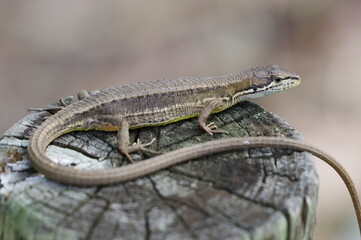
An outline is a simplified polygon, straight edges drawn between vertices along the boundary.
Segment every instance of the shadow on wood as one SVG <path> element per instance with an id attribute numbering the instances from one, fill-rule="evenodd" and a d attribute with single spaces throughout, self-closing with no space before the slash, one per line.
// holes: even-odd
<path id="1" fill-rule="evenodd" d="M 34 171 L 29 164 L 26 147 L 35 126 L 39 125 L 50 112 L 37 112 L 29 115 L 9 129 L 0 140 L 0 167 L 4 172 L 0 173 L 0 240 L 32 239 L 41 240 L 109 239 L 214 239 L 311 239 L 314 231 L 316 212 L 318 184 L 318 177 L 310 154 L 283 149 L 272 149 L 266 148 L 227 152 L 184 163 L 137 180 L 110 186 L 85 188 L 73 187 L 60 184 L 48 180 Z M 231 134 L 211 136 L 205 133 L 198 127 L 196 119 L 187 120 L 161 127 L 145 128 L 131 132 L 131 141 L 140 138 L 144 143 L 156 136 L 157 142 L 152 146 L 154 150 L 166 151 L 223 137 L 262 136 L 284 136 L 300 140 L 300 135 L 279 117 L 250 102 L 244 102 L 209 118 L 224 130 Z M 69 133 L 56 139 L 46 152 L 52 159 L 60 164 L 83 169 L 96 169 L 109 168 L 128 164 L 117 151 L 115 133 L 93 131 Z M 138 161 L 147 156 L 133 154 L 133 159 Z"/>

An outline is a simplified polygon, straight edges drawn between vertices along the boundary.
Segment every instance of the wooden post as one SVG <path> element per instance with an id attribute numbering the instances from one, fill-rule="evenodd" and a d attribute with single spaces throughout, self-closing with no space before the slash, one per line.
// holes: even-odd
<path id="1" fill-rule="evenodd" d="M 0 182 L 0 240 L 23 240 L 138 239 L 299 239 L 312 239 L 315 224 L 318 184 L 318 178 L 311 155 L 286 149 L 272 149 L 266 148 L 227 152 L 184 163 L 136 180 L 111 186 L 82 188 L 69 186 L 50 181 L 39 174 L 30 166 L 26 148 L 34 127 L 43 121 L 49 112 L 37 112 L 29 115 L 9 129 L 0 140 Z M 115 133 L 94 131 L 69 133 L 55 140 L 46 152 L 54 160 L 64 165 L 87 169 L 108 168 L 128 164 L 117 151 Z M 210 118 L 221 128 L 228 131 L 232 137 L 253 136 L 284 136 L 298 140 L 301 136 L 283 120 L 253 103 L 244 102 Z M 131 132 L 131 141 L 140 138 L 144 143 L 156 136 L 157 141 L 152 147 L 157 150 L 166 151 L 227 136 L 221 135 L 210 136 L 198 128 L 196 118 L 161 127 L 145 128 Z M 133 158 L 138 161 L 147 156 L 135 154 Z"/>

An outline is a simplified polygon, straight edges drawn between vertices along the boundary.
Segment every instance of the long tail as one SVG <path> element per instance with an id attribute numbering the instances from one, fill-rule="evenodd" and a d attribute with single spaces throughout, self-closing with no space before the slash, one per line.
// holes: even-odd
<path id="1" fill-rule="evenodd" d="M 45 149 L 50 142 L 67 130 L 65 126 L 59 129 L 60 124 L 54 123 L 47 123 L 47 120 L 34 134 L 30 141 L 28 150 L 33 166 L 40 172 L 44 174 L 47 178 L 64 183 L 73 185 L 84 186 L 105 185 L 117 183 L 134 179 L 160 170 L 182 162 L 208 155 L 221 152 L 240 149 L 260 147 L 267 147 L 286 148 L 308 152 L 316 156 L 331 166 L 340 176 L 344 182 L 350 194 L 355 210 L 361 233 L 361 207 L 357 192 L 351 178 L 341 164 L 336 161 L 332 156 L 309 144 L 299 141 L 274 137 L 260 137 L 232 138 L 216 140 L 180 149 L 157 156 L 119 168 L 91 171 L 75 169 L 58 165 L 50 160 L 45 154 Z"/>
<path id="2" fill-rule="evenodd" d="M 57 176 L 56 172 L 64 170 L 57 164 L 50 159 L 45 155 L 45 151 L 47 147 L 53 140 L 66 133 L 73 130 L 74 128 L 73 124 L 70 124 L 67 115 L 61 111 L 50 117 L 39 126 L 35 131 L 29 141 L 28 152 L 32 166 L 38 171 L 43 174 L 47 177 L 51 179 L 57 180 L 57 178 L 52 178 L 52 176 Z M 52 168 L 55 171 L 51 171 Z"/>

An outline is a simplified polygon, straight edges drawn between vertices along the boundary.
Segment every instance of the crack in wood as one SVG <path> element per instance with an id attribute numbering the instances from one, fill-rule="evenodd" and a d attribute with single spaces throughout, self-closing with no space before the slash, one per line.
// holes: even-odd
<path id="1" fill-rule="evenodd" d="M 106 205 L 103 207 L 103 211 L 100 211 L 98 215 L 95 217 L 93 222 L 91 223 L 87 233 L 85 234 L 85 238 L 83 239 L 92 239 L 92 235 L 93 235 L 96 228 L 96 227 L 99 223 L 103 217 L 105 213 L 108 209 L 110 204 L 108 200 L 103 198 L 97 198 L 104 201 L 105 201 Z"/>
<path id="2" fill-rule="evenodd" d="M 246 200 L 250 202 L 255 203 L 263 207 L 267 208 L 271 208 L 275 211 L 279 211 L 283 213 L 289 221 L 289 215 L 286 214 L 285 209 L 281 208 L 279 208 L 275 205 L 260 201 L 257 201 L 256 199 L 248 197 L 244 195 L 242 195 L 227 188 L 217 187 L 218 183 L 213 181 L 209 179 L 205 179 L 199 176 L 197 176 L 187 173 L 175 170 L 169 170 L 173 173 L 174 173 L 186 176 L 192 178 L 197 179 L 197 181 L 202 181 L 207 182 L 211 184 L 213 188 L 218 190 L 225 191 L 232 195 L 236 196 L 243 200 Z M 261 189 L 259 188 L 258 190 L 260 191 Z"/>
<path id="3" fill-rule="evenodd" d="M 149 210 L 145 210 L 144 215 L 145 222 L 144 225 L 145 232 L 144 236 L 144 240 L 150 240 L 151 238 L 151 230 L 149 222 L 150 221 L 149 216 Z"/>
<path id="4" fill-rule="evenodd" d="M 216 211 L 211 213 L 208 211 L 195 201 L 191 201 L 191 203 L 183 201 L 179 198 L 166 197 L 162 195 L 162 199 L 163 198 L 170 204 L 174 203 L 177 205 L 181 205 L 193 210 L 196 211 L 200 212 L 202 214 L 207 217 L 211 217 L 216 218 L 219 222 L 223 222 L 219 218 L 219 216 L 215 215 L 214 212 L 216 212 L 220 214 L 223 220 L 227 220 L 231 224 L 240 229 L 243 231 L 247 231 L 252 230 L 248 227 L 238 223 L 237 220 L 232 217 L 219 209 L 215 206 L 211 204 L 207 203 L 207 207 L 212 209 Z M 195 194 L 194 198 L 198 198 L 199 203 L 203 200 L 199 198 L 197 194 Z M 218 191 L 222 191 L 221 189 L 217 189 Z M 174 208 L 176 207 L 175 205 Z"/>
<path id="5" fill-rule="evenodd" d="M 199 239 L 199 238 L 192 228 L 183 217 L 177 210 L 177 209 L 170 204 L 168 203 L 167 198 L 164 197 L 157 188 L 156 184 L 152 179 L 151 177 L 146 177 L 149 179 L 156 194 L 162 201 L 174 214 L 186 231 L 192 239 Z"/>

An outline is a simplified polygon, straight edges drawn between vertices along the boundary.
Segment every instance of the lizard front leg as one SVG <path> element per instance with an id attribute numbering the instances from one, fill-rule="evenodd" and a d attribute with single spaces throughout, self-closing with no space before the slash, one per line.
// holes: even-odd
<path id="1" fill-rule="evenodd" d="M 213 100 L 206 104 L 206 106 L 202 108 L 198 118 L 198 122 L 199 126 L 203 129 L 208 133 L 212 135 L 214 134 L 212 133 L 224 133 L 228 134 L 228 132 L 223 130 L 214 130 L 218 128 L 214 122 L 210 122 L 208 125 L 206 122 L 208 118 L 212 113 L 218 106 L 218 104 L 216 100 Z"/>

